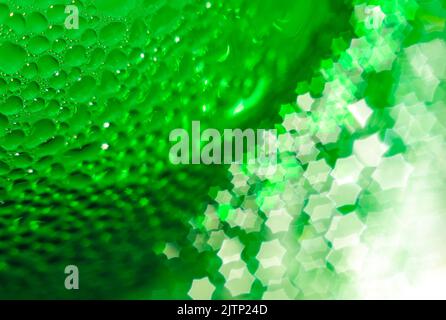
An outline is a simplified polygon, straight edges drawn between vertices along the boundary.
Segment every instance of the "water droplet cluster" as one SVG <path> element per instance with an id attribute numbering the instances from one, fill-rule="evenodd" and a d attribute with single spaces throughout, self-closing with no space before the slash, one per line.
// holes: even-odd
<path id="1" fill-rule="evenodd" d="M 208 197 L 208 186 L 226 182 L 224 168 L 176 167 L 168 162 L 168 134 L 171 129 L 185 126 L 193 120 L 201 120 L 206 126 L 231 127 L 249 124 L 254 127 L 271 122 L 264 116 L 273 114 L 292 89 L 302 71 L 326 51 L 326 40 L 346 25 L 340 22 L 322 37 L 312 38 L 315 29 L 331 23 L 328 1 L 322 1 L 317 15 L 311 14 L 309 1 L 265 1 L 262 5 L 244 1 L 195 1 L 119 0 L 75 1 L 80 13 L 79 30 L 67 30 L 64 26 L 66 0 L 24 1 L 0 1 L 0 269 L 1 297 L 40 297 L 71 296 L 62 288 L 64 266 L 75 263 L 81 269 L 83 290 L 77 296 L 101 297 L 118 295 L 144 283 L 162 287 L 154 278 L 165 279 L 185 266 L 191 266 L 197 257 L 187 239 L 190 217 L 200 213 Z M 190 256 L 167 271 L 165 256 L 159 256 L 167 240 L 185 249 L 183 256 Z M 187 276 L 197 271 L 186 268 L 184 279 L 172 294 L 185 295 Z M 233 112 L 242 100 L 245 108 L 241 115 Z"/>

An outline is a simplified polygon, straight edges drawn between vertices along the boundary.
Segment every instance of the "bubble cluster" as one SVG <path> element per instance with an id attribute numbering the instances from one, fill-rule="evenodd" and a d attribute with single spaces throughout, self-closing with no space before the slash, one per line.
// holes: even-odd
<path id="1" fill-rule="evenodd" d="M 330 18 L 341 5 L 322 1 L 316 16 L 308 1 L 266 1 L 261 4 L 235 0 L 228 1 L 84 0 L 71 2 L 62 0 L 24 1 L 0 1 L 0 269 L 1 297 L 117 297 L 148 284 L 149 296 L 186 296 L 189 279 L 203 269 L 192 267 L 198 255 L 187 239 L 190 218 L 200 213 L 208 199 L 210 185 L 226 184 L 224 168 L 196 166 L 176 167 L 168 162 L 168 133 L 172 128 L 187 126 L 191 119 L 219 128 L 270 123 L 268 116 L 273 115 L 301 74 L 326 51 L 327 39 L 346 28 L 346 23 L 337 22 L 324 37 L 313 37 L 314 31 L 332 23 Z M 78 265 L 83 281 L 79 293 L 68 292 L 63 287 L 64 267 L 71 264 Z M 67 16 L 64 7 L 69 4 L 79 7 L 79 29 L 66 29 L 64 23 Z M 173 252 L 181 247 L 181 262 L 168 261 L 162 252 Z M 166 288 L 173 273 L 177 277 L 171 288 Z M 243 112 L 234 111 L 242 102 L 244 106 Z M 166 242 L 173 245 L 166 251 Z"/>

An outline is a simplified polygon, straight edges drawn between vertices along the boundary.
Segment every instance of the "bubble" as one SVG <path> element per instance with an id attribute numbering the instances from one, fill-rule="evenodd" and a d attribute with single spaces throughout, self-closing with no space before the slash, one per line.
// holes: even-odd
<path id="1" fill-rule="evenodd" d="M 6 73 L 11 74 L 16 72 L 24 65 L 26 57 L 27 57 L 26 52 L 22 47 L 17 45 L 10 42 L 3 42 L 0 46 L 0 70 Z"/>
<path id="2" fill-rule="evenodd" d="M 12 12 L 6 20 L 6 25 L 13 30 L 16 34 L 21 35 L 25 33 L 26 29 L 25 20 L 22 15 L 18 14 L 19 13 L 16 14 Z"/>
<path id="3" fill-rule="evenodd" d="M 81 42 L 86 46 L 90 46 L 94 44 L 97 40 L 97 35 L 94 29 L 87 29 L 82 35 Z"/>
<path id="4" fill-rule="evenodd" d="M 31 134 L 32 138 L 40 142 L 43 142 L 49 139 L 56 131 L 56 127 L 53 121 L 49 119 L 43 119 L 39 120 L 33 124 Z"/>
<path id="5" fill-rule="evenodd" d="M 27 110 L 31 112 L 35 112 L 42 111 L 45 107 L 45 100 L 39 97 L 32 100 L 32 101 L 28 103 L 27 108 Z"/>
<path id="6" fill-rule="evenodd" d="M 30 100 L 38 98 L 40 94 L 40 87 L 38 83 L 34 81 L 27 84 L 26 88 L 23 89 L 21 93 L 21 97 L 27 100 Z"/>
<path id="7" fill-rule="evenodd" d="M 4 95 L 7 91 L 7 84 L 5 80 L 1 78 L 0 79 L 0 95 Z"/>
<path id="8" fill-rule="evenodd" d="M 8 127 L 9 123 L 8 117 L 3 114 L 0 114 L 0 135 L 3 135 L 6 128 Z"/>
<path id="9" fill-rule="evenodd" d="M 21 71 L 21 75 L 27 79 L 31 80 L 36 78 L 38 73 L 38 69 L 37 65 L 33 62 L 26 64 Z"/>
<path id="10" fill-rule="evenodd" d="M 65 5 L 60 4 L 56 4 L 48 7 L 46 15 L 51 25 L 62 25 L 64 22 L 67 16 L 65 13 Z"/>
<path id="11" fill-rule="evenodd" d="M 35 36 L 28 41 L 28 48 L 29 52 L 35 55 L 38 55 L 46 51 L 50 48 L 50 43 L 48 39 L 46 37 L 42 36 Z"/>
<path id="12" fill-rule="evenodd" d="M 101 30 L 99 34 L 101 41 L 107 46 L 113 46 L 121 42 L 125 38 L 126 32 L 126 27 L 124 23 L 120 22 L 113 22 L 109 24 L 104 26 Z"/>
<path id="13" fill-rule="evenodd" d="M 4 23 L 4 22 L 7 18 L 9 15 L 10 11 L 8 6 L 6 5 L 8 4 L 0 3 L 0 23 Z"/>
<path id="14" fill-rule="evenodd" d="M 9 150 L 13 150 L 17 148 L 25 139 L 25 134 L 22 130 L 18 129 L 10 132 L 5 136 L 3 142 L 2 140 L 2 145 L 5 149 Z"/>
<path id="15" fill-rule="evenodd" d="M 87 57 L 86 56 L 86 50 L 84 46 L 80 45 L 75 45 L 66 51 L 64 62 L 69 66 L 79 66 L 86 62 Z"/>
<path id="16" fill-rule="evenodd" d="M 115 49 L 108 54 L 105 63 L 110 69 L 115 70 L 124 69 L 127 65 L 127 56 L 121 50 Z"/>
<path id="17" fill-rule="evenodd" d="M 6 101 L 0 104 L 0 112 L 6 115 L 13 115 L 17 114 L 21 112 L 23 108 L 23 103 L 22 99 L 16 96 L 11 96 L 6 99 Z"/>
<path id="18" fill-rule="evenodd" d="M 37 66 L 39 74 L 44 78 L 47 78 L 53 76 L 56 71 L 59 70 L 59 64 L 57 60 L 53 56 L 49 55 L 44 55 L 38 59 Z"/>
<path id="19" fill-rule="evenodd" d="M 39 33 L 44 31 L 47 27 L 48 23 L 46 19 L 42 14 L 37 12 L 32 12 L 34 13 L 29 14 L 26 19 L 26 28 L 27 26 L 29 32 L 35 33 Z"/>
<path id="20" fill-rule="evenodd" d="M 92 97 L 95 91 L 96 86 L 96 82 L 95 79 L 89 76 L 87 76 L 82 78 L 78 81 L 73 84 L 70 89 L 70 94 L 73 99 L 80 102 L 84 102 L 89 101 Z"/>

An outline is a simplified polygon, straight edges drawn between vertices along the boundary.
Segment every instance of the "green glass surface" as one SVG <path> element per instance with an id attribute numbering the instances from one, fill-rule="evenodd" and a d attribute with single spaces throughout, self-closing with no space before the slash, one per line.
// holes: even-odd
<path id="1" fill-rule="evenodd" d="M 256 299 L 265 298 L 337 298 L 366 297 L 372 289 L 361 287 L 372 273 L 359 274 L 354 263 L 374 249 L 379 237 L 401 230 L 389 222 L 411 197 L 412 174 L 429 162 L 420 146 L 433 141 L 444 144 L 445 60 L 445 1 L 389 1 L 297 0 L 226 1 L 164 0 L 0 0 L 0 298 L 135 298 L 139 299 L 228 298 Z M 200 121 L 203 128 L 276 128 L 279 133 L 279 162 L 276 174 L 263 176 L 256 165 L 174 165 L 169 162 L 169 133 L 176 128 L 190 129 L 191 121 Z M 81 290 L 65 290 L 63 268 L 74 264 L 80 268 Z M 79 10 L 79 29 L 66 29 L 66 5 L 76 5 Z M 443 180 L 425 183 L 438 194 L 445 190 Z M 391 257 L 392 264 L 402 266 L 404 258 Z M 444 176 L 430 171 L 421 176 Z"/>

